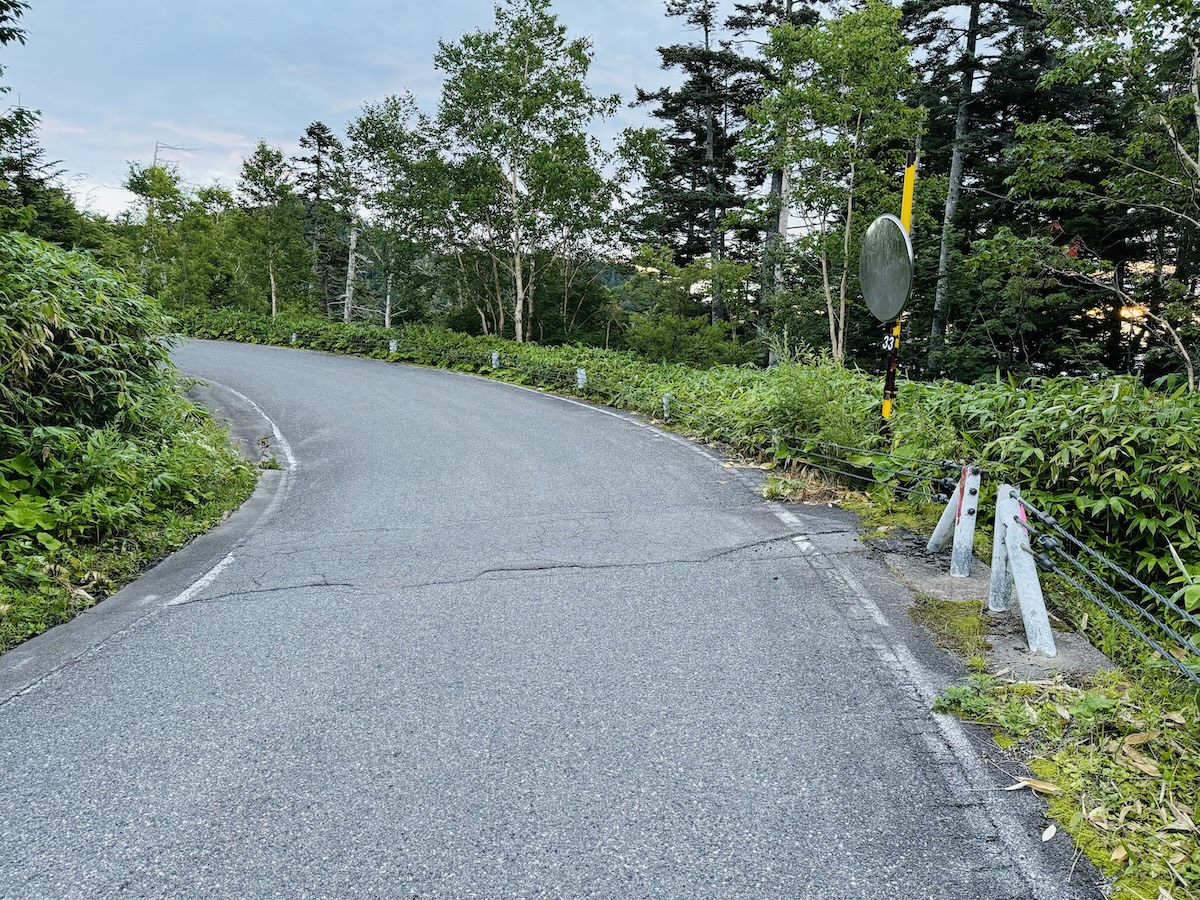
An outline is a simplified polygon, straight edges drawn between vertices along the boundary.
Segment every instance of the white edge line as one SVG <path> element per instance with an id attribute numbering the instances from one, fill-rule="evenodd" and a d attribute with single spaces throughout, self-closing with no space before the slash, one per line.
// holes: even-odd
<path id="1" fill-rule="evenodd" d="M 169 606 L 182 605 L 190 601 L 216 579 L 224 569 L 228 567 L 234 560 L 233 554 L 229 553 L 188 588 L 164 605 Z"/>
<path id="2" fill-rule="evenodd" d="M 722 462 L 721 457 L 711 451 L 695 440 L 676 434 L 653 423 L 639 420 L 634 413 L 605 407 L 583 401 L 564 395 L 475 373 L 460 372 L 433 366 L 422 366 L 414 364 L 400 363 L 400 365 L 411 365 L 416 368 L 421 368 L 467 378 L 480 378 L 488 382 L 528 392 L 543 397 L 563 402 L 586 410 L 615 418 L 630 425 L 647 430 L 661 437 L 686 447 L 693 452 L 719 464 Z"/>
<path id="3" fill-rule="evenodd" d="M 296 469 L 297 461 L 289 443 L 273 420 L 267 415 L 257 403 L 238 391 L 225 385 L 219 385 L 244 402 L 256 411 L 270 426 L 277 444 L 284 454 L 287 460 L 289 469 Z M 220 384 L 217 382 L 209 381 L 213 384 Z"/>
<path id="4" fill-rule="evenodd" d="M 208 383 L 216 385 L 237 397 L 258 413 L 270 427 L 277 445 L 287 461 L 287 466 L 281 474 L 283 479 L 280 490 L 268 508 L 268 514 L 272 513 L 275 507 L 285 496 L 290 485 L 290 475 L 298 466 L 296 457 L 288 441 L 276 424 L 257 403 L 233 388 L 210 379 L 202 379 Z M 212 583 L 235 559 L 232 550 L 190 586 L 165 604 L 165 607 L 182 605 L 188 603 L 198 594 Z"/>

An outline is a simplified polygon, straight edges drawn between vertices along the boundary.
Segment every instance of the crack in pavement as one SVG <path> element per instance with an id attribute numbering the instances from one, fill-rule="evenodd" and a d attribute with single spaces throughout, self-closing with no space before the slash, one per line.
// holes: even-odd
<path id="1" fill-rule="evenodd" d="M 639 562 L 613 563 L 551 563 L 488 567 L 465 577 L 393 584 L 392 588 L 413 589 L 474 583 L 493 575 L 513 575 L 554 572 L 635 569 L 647 569 L 670 565 L 711 562 L 754 548 L 792 541 L 798 537 L 816 537 L 825 534 L 840 534 L 840 530 L 820 532 L 791 532 L 725 548 L 712 553 Z M 180 606 L 320 587 L 351 589 L 363 589 L 363 585 L 347 582 L 336 582 L 323 579 L 319 581 L 310 581 L 273 587 L 261 587 L 212 595 L 201 595 L 178 602 L 172 602 L 167 606 Z M 239 559 L 248 560 L 270 558 L 278 554 L 239 554 Z M 259 585 L 265 573 L 260 573 L 252 579 Z"/>
<path id="2" fill-rule="evenodd" d="M 715 554 L 660 560 L 652 564 L 658 565 L 676 562 L 707 562 L 725 555 L 756 547 L 789 541 L 799 538 L 817 538 L 850 533 L 840 528 L 818 531 L 800 531 L 763 539 L 723 549 Z M 238 553 L 238 559 L 260 561 L 283 557 L 289 558 L 303 555 L 310 552 L 323 551 L 330 547 L 327 543 L 319 547 L 308 545 L 300 548 L 286 549 L 279 547 L 265 547 L 260 550 L 248 550 Z M 594 567 L 615 567 L 640 565 L 631 563 L 629 564 L 606 564 Z M 540 539 L 531 542 L 542 544 L 553 542 L 545 534 Z M 418 552 L 418 546 L 410 543 L 405 545 L 414 552 Z M 512 571 L 521 571 L 525 567 L 514 567 Z M 369 548 L 373 554 L 378 548 Z M 506 571 L 502 568 L 488 571 Z M 587 567 L 582 564 L 575 568 Z M 568 568 L 572 564 L 562 564 Z M 821 552 L 833 552 L 826 549 Z"/>
<path id="3" fill-rule="evenodd" d="M 759 540 L 723 549 L 714 553 L 633 563 L 553 563 L 529 565 L 503 566 L 487 568 L 465 577 L 395 585 L 402 588 L 409 589 L 474 583 L 493 575 L 540 573 L 564 571 L 583 571 L 637 569 L 649 569 L 663 566 L 693 563 L 708 563 L 752 548 L 790 541 L 799 536 L 816 536 L 816 533 L 805 532 L 788 534 Z M 841 532 L 823 532 L 824 535 Z"/>
<path id="4" fill-rule="evenodd" d="M 449 520 L 433 525 L 398 525 L 370 526 L 340 530 L 334 537 L 342 536 L 352 539 L 375 535 L 415 533 L 424 534 L 465 529 L 476 529 L 483 525 L 492 524 L 499 525 L 516 522 L 524 522 L 546 527 L 562 525 L 566 523 L 581 524 L 593 520 L 603 522 L 608 520 L 630 518 L 626 510 L 600 510 L 565 513 L 560 516 L 529 515 L 509 516 L 492 516 L 485 519 L 470 518 Z M 691 504 L 679 504 L 658 508 L 662 511 L 704 513 L 711 512 L 708 507 Z M 279 554 L 301 552 L 306 548 L 291 550 L 285 548 L 303 542 L 306 538 L 293 536 L 290 540 L 280 541 L 277 545 Z M 746 504 L 722 508 L 735 513 L 747 511 L 761 511 L 761 504 Z M 813 534 L 847 533 L 855 530 L 854 526 L 846 525 Z M 325 540 L 330 538 L 322 533 Z"/>
<path id="5" fill-rule="evenodd" d="M 268 588 L 258 588 L 215 595 L 201 596 L 190 598 L 182 602 L 173 602 L 167 605 L 177 607 L 198 603 L 205 603 L 250 596 L 319 587 L 346 588 L 352 589 L 358 587 L 354 583 L 323 581 L 301 583 Z"/>

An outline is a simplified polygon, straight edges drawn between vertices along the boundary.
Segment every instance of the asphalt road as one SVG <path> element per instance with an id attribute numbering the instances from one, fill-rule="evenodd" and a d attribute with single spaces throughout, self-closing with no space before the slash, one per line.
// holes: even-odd
<path id="1" fill-rule="evenodd" d="M 928 710 L 932 695 L 956 670 L 907 620 L 908 595 L 854 539 L 852 520 L 834 509 L 778 507 L 760 500 L 750 474 L 723 466 L 714 453 L 620 415 L 479 378 L 284 349 L 190 342 L 176 353 L 184 371 L 212 381 L 206 400 L 228 411 L 247 441 L 263 436 L 285 470 L 265 473 L 256 498 L 224 525 L 81 618 L 0 658 L 0 897 L 707 898 L 1060 898 L 1097 896 L 1062 835 L 1043 845 L 1041 806 L 1030 795 L 1000 791 L 1018 766 L 987 748 L 986 738 Z"/>

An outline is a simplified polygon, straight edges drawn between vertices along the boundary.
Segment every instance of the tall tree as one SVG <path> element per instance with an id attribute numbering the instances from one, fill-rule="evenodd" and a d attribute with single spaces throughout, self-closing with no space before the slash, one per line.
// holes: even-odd
<path id="1" fill-rule="evenodd" d="M 653 104 L 651 114 L 663 124 L 659 125 L 666 152 L 664 163 L 648 179 L 642 198 L 643 226 L 667 239 L 675 251 L 676 260 L 684 265 L 706 254 L 714 266 L 725 256 L 727 245 L 726 213 L 745 206 L 751 189 L 761 180 L 761 171 L 735 152 L 746 118 L 746 108 L 761 96 L 761 80 L 766 68 L 760 58 L 741 54 L 724 38 L 717 0 L 666 0 L 666 15 L 680 19 L 696 36 L 695 41 L 659 47 L 662 69 L 682 71 L 685 81 L 678 87 L 648 91 L 638 87 L 635 104 Z M 712 290 L 712 317 L 716 322 L 728 318 L 719 280 L 714 279 Z"/>
<path id="2" fill-rule="evenodd" d="M 391 327 L 394 299 L 400 289 L 410 300 L 418 291 L 423 272 L 417 262 L 447 244 L 444 237 L 449 226 L 446 205 L 445 166 L 439 154 L 436 130 L 432 122 L 418 108 L 414 98 L 406 93 L 366 104 L 347 129 L 349 155 L 359 180 L 359 192 L 371 225 L 361 236 L 365 260 L 382 299 L 384 326 Z"/>
<path id="3" fill-rule="evenodd" d="M 1194 0 L 1136 1 L 1128 3 L 1048 0 L 1049 31 L 1062 42 L 1061 64 L 1041 80 L 1044 87 L 1078 93 L 1101 92 L 1114 100 L 1120 127 L 1082 127 L 1069 116 L 1030 118 L 1019 130 L 1014 155 L 1019 164 L 1010 181 L 1015 194 L 1034 199 L 1040 208 L 1062 212 L 1083 207 L 1106 225 L 1098 237 L 1109 242 L 1105 247 L 1079 233 L 1072 236 L 1074 253 L 1092 251 L 1111 264 L 1105 279 L 1090 278 L 1091 286 L 1106 293 L 1112 347 L 1139 322 L 1174 356 L 1200 337 L 1196 324 L 1200 308 L 1200 10 Z M 1110 240 L 1115 230 L 1121 241 Z"/>
<path id="4" fill-rule="evenodd" d="M 790 174 L 787 168 L 777 163 L 770 167 L 768 192 L 763 212 L 766 220 L 760 264 L 760 289 L 764 305 L 775 303 L 784 287 L 783 263 L 785 254 L 784 247 L 788 235 L 791 189 Z M 735 43 L 757 43 L 756 37 L 768 35 L 771 28 L 785 24 L 801 27 L 813 26 L 820 18 L 809 3 L 798 0 L 755 0 L 755 2 L 734 3 L 735 13 L 727 17 L 726 26 L 735 34 Z M 769 84 L 781 84 L 793 77 L 791 72 L 779 66 L 769 67 L 764 59 L 763 79 Z"/>
<path id="5" fill-rule="evenodd" d="M 434 63 L 446 76 L 437 118 L 451 151 L 451 165 L 458 174 L 475 173 L 481 177 L 459 182 L 459 195 L 480 211 L 495 248 L 492 258 L 510 282 L 513 335 L 520 341 L 532 339 L 538 253 L 551 249 L 552 233 L 560 227 L 575 232 L 585 229 L 593 211 L 608 206 L 609 194 L 598 165 L 599 148 L 587 132 L 594 119 L 611 114 L 618 101 L 594 95 L 585 83 L 593 55 L 587 39 L 571 39 L 550 10 L 550 0 L 506 0 L 495 8 L 495 29 L 468 34 L 455 43 L 440 42 Z"/>
<path id="6" fill-rule="evenodd" d="M 278 316 L 281 296 L 295 296 L 299 285 L 299 272 L 311 266 L 304 240 L 304 208 L 295 190 L 290 169 L 281 150 L 259 140 L 251 157 L 244 160 L 238 186 L 238 198 L 244 221 L 243 236 L 260 273 L 265 269 L 265 292 L 269 299 L 270 316 Z M 254 279 L 261 284 L 261 277 Z"/>
<path id="7" fill-rule="evenodd" d="M 343 300 L 349 238 L 355 215 L 354 188 L 342 142 L 324 123 L 318 121 L 310 124 L 298 142 L 303 153 L 292 160 L 296 173 L 297 191 L 303 200 L 306 212 L 306 229 L 312 256 L 312 277 L 308 292 L 313 301 L 328 314 Z"/>
<path id="8" fill-rule="evenodd" d="M 870 0 L 864 5 L 807 29 L 788 24 L 773 29 L 767 53 L 778 65 L 794 73 L 793 79 L 770 85 L 770 92 L 752 112 L 756 125 L 753 135 L 760 153 L 791 172 L 793 186 L 793 212 L 805 225 L 804 250 L 815 269 L 807 278 L 823 302 L 832 357 L 840 362 L 845 356 L 855 250 L 866 223 L 873 215 L 895 208 L 896 175 L 921 121 L 921 113 L 903 103 L 914 87 L 908 49 L 899 30 L 899 12 L 883 0 Z"/>

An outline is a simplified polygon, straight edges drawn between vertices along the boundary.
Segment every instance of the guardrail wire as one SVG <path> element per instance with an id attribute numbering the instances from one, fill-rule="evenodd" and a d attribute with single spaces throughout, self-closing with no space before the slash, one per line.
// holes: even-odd
<path id="1" fill-rule="evenodd" d="M 1195 639 L 1187 638 L 1171 624 L 1153 613 L 1144 602 L 1138 602 L 1092 570 L 1079 558 L 1081 554 L 1095 561 L 1139 592 L 1144 600 L 1149 600 L 1196 627 L 1200 636 L 1200 619 L 1111 560 L 1067 532 L 1055 518 L 1038 509 L 1021 497 L 1018 501 L 1027 514 L 1028 521 L 1023 523 L 1042 552 L 1034 555 L 1040 568 L 1054 573 L 1111 616 L 1124 628 L 1144 642 L 1191 681 L 1200 684 L 1200 665 L 1189 666 L 1164 645 L 1168 636 L 1176 645 L 1175 649 L 1200 661 L 1200 646 Z M 1065 561 L 1095 586 L 1122 605 L 1124 614 L 1059 565 L 1060 559 Z M 1150 635 L 1128 618 L 1129 610 L 1158 633 L 1157 638 Z M 1076 552 L 1071 554 L 1063 543 L 1064 539 Z"/>

